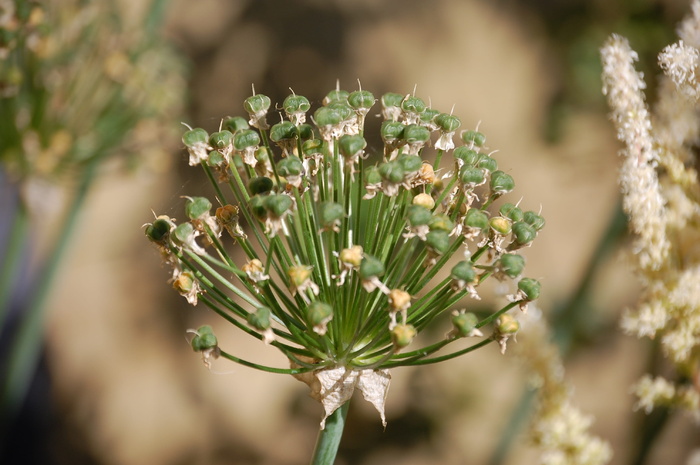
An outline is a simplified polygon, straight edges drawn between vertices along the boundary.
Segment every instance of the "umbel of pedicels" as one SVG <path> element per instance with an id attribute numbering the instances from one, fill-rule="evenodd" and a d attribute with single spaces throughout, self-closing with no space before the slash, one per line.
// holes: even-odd
<path id="1" fill-rule="evenodd" d="M 214 186 L 216 198 L 186 197 L 183 222 L 161 215 L 145 227 L 146 236 L 161 250 L 164 261 L 172 267 L 172 286 L 193 305 L 201 302 L 245 333 L 281 350 L 291 367 L 269 367 L 229 353 L 220 347 L 210 325 L 192 331 L 192 348 L 201 354 L 207 366 L 218 356 L 261 370 L 292 375 L 310 385 L 311 395 L 323 404 L 326 419 L 358 389 L 379 410 L 382 420 L 391 367 L 443 362 L 496 341 L 505 353 L 507 341 L 515 336 L 520 326 L 510 311 L 524 311 L 540 294 L 540 282 L 524 276 L 525 261 L 519 250 L 530 246 L 545 222 L 539 213 L 496 201 L 513 190 L 514 180 L 489 153 L 484 135 L 476 130 L 460 130 L 460 118 L 431 108 L 413 94 L 386 93 L 379 100 L 382 122 L 379 135 L 364 133 L 364 123 L 378 99 L 367 90 L 346 91 L 331 90 L 313 112 L 308 98 L 292 93 L 270 115 L 271 101 L 266 95 L 255 94 L 243 101 L 248 117 L 225 117 L 216 133 L 190 128 L 183 137 L 191 165 L 202 168 Z M 486 279 L 497 279 L 511 288 L 502 307 L 484 315 L 468 311 L 469 299 L 479 299 L 479 289 Z M 431 325 L 448 325 L 452 325 L 440 340 L 426 341 L 416 336 Z"/>

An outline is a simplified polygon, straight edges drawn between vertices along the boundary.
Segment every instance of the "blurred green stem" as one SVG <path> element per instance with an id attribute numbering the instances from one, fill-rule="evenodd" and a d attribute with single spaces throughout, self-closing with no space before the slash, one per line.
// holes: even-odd
<path id="1" fill-rule="evenodd" d="M 17 204 L 12 225 L 7 242 L 4 247 L 5 254 L 0 275 L 0 331 L 7 324 L 12 302 L 12 290 L 15 286 L 18 277 L 23 265 L 22 257 L 26 249 L 29 236 L 29 214 L 24 204 L 20 200 Z"/>
<path id="2" fill-rule="evenodd" d="M 314 465 L 333 465 L 335 460 L 344 428 L 350 401 L 347 401 L 326 419 L 325 428 L 320 430 L 311 464 Z"/>
<path id="3" fill-rule="evenodd" d="M 85 168 L 70 206 L 62 223 L 60 231 L 53 249 L 39 275 L 33 287 L 34 291 L 22 315 L 17 329 L 14 333 L 8 357 L 7 370 L 4 377 L 0 400 L 1 411 L 6 420 L 10 419 L 21 406 L 37 364 L 43 338 L 43 321 L 46 299 L 76 224 L 79 213 L 84 204 L 89 188 L 93 181 L 96 169 L 102 157 L 96 156 Z"/>

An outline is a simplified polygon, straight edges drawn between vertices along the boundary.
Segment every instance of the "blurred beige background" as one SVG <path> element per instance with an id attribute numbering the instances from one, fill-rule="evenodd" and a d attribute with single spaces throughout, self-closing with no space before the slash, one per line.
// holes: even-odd
<path id="1" fill-rule="evenodd" d="M 514 173 L 524 208 L 541 209 L 548 222 L 535 246 L 525 252 L 530 276 L 540 277 L 544 289 L 538 305 L 545 314 L 573 291 L 617 203 L 617 143 L 600 101 L 576 105 L 566 115 L 556 142 L 544 140 L 552 103 L 567 77 L 538 9 L 526 3 L 473 1 L 350 1 L 256 2 L 216 0 L 172 1 L 166 32 L 192 60 L 189 123 L 213 131 L 222 116 L 243 114 L 242 102 L 252 85 L 279 103 L 290 87 L 317 103 L 340 80 L 341 87 L 355 90 L 357 80 L 376 95 L 389 91 L 408 93 L 417 85 L 417 95 L 446 110 L 453 106 L 467 128 L 479 123 L 504 170 Z M 222 323 L 202 305 L 191 309 L 169 287 L 158 253 L 144 240 L 141 225 L 151 220 L 150 210 L 179 217 L 180 196 L 206 192 L 206 181 L 191 175 L 181 151 L 161 170 L 104 178 L 93 195 L 55 289 L 47 320 L 49 366 L 54 376 L 54 398 L 60 418 L 53 445 L 64 463 L 136 464 L 285 465 L 308 463 L 315 439 L 322 408 L 307 396 L 306 387 L 290 377 L 263 373 L 218 360 L 210 373 L 185 342 L 185 329 L 204 323 L 213 324 L 223 344 L 281 367 L 286 361 Z M 388 426 L 385 433 L 373 408 L 356 398 L 337 464 L 486 464 L 522 392 L 524 375 L 516 358 L 489 347 L 479 353 L 435 366 L 395 370 L 387 404 Z M 597 277 L 597 293 L 590 317 L 604 328 L 594 341 L 567 361 L 567 374 L 581 410 L 597 416 L 592 430 L 613 443 L 616 464 L 626 463 L 637 414 L 633 414 L 629 385 L 644 371 L 645 344 L 611 331 L 622 308 L 635 303 L 636 286 L 620 254 L 610 258 L 604 274 Z M 693 446 L 698 446 L 698 429 L 679 415 L 662 438 L 653 463 L 681 463 Z M 504 462 L 510 465 L 537 463 L 533 452 L 522 438 Z M 668 22 L 684 11 L 684 2 L 665 3 Z"/>

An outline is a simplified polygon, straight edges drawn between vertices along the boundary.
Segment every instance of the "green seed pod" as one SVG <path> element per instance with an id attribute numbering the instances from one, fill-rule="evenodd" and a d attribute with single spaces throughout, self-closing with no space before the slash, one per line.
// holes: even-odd
<path id="1" fill-rule="evenodd" d="M 459 178 L 463 185 L 468 186 L 474 186 L 482 184 L 485 180 L 485 174 L 483 169 L 473 167 L 465 164 L 460 170 L 460 176 Z"/>
<path id="2" fill-rule="evenodd" d="M 441 255 L 445 253 L 449 248 L 450 244 L 449 239 L 449 232 L 442 230 L 439 229 L 435 230 L 431 230 L 426 236 L 426 241 L 427 245 L 433 249 L 437 253 Z"/>
<path id="3" fill-rule="evenodd" d="M 323 325 L 329 321 L 333 314 L 333 310 L 332 306 L 326 303 L 318 301 L 313 301 L 306 309 L 306 315 L 309 326 L 316 327 Z"/>
<path id="4" fill-rule="evenodd" d="M 173 222 L 163 217 L 158 217 L 154 222 L 146 226 L 145 233 L 150 241 L 163 245 L 166 243 L 170 232 L 175 226 Z"/>
<path id="5" fill-rule="evenodd" d="M 460 146 L 455 149 L 453 154 L 455 158 L 463 161 L 465 166 L 475 166 L 480 158 L 480 154 L 472 149 L 465 146 Z"/>
<path id="6" fill-rule="evenodd" d="M 223 123 L 223 127 L 227 130 L 235 134 L 237 131 L 250 128 L 248 122 L 245 118 L 238 116 L 234 117 L 230 117 L 226 119 Z"/>
<path id="7" fill-rule="evenodd" d="M 226 160 L 222 154 L 220 152 L 216 151 L 210 151 L 207 160 L 207 164 L 210 166 L 221 166 L 225 164 Z"/>
<path id="8" fill-rule="evenodd" d="M 422 206 L 416 205 L 410 205 L 407 209 L 407 218 L 410 225 L 414 227 L 428 224 L 432 218 L 432 214 L 430 210 Z"/>
<path id="9" fill-rule="evenodd" d="M 545 219 L 538 214 L 532 211 L 527 211 L 522 218 L 526 223 L 530 225 L 537 231 L 541 230 L 545 224 Z"/>
<path id="10" fill-rule="evenodd" d="M 342 205 L 338 203 L 332 202 L 325 202 L 320 205 L 319 210 L 319 217 L 321 225 L 325 227 L 332 226 L 336 221 L 341 219 L 345 214 L 345 212 Z"/>
<path id="11" fill-rule="evenodd" d="M 223 130 L 218 132 L 211 134 L 209 138 L 209 143 L 214 149 L 221 150 L 225 149 L 231 146 L 233 139 L 233 134 L 227 130 Z"/>
<path id="12" fill-rule="evenodd" d="M 474 331 L 478 322 L 477 316 L 473 313 L 469 312 L 470 313 L 457 313 L 453 315 L 452 319 L 452 323 L 455 329 L 457 334 L 461 337 L 469 337 L 474 335 Z"/>
<path id="13" fill-rule="evenodd" d="M 407 324 L 397 324 L 391 331 L 391 338 L 395 348 L 398 350 L 403 348 L 407 346 L 412 342 L 416 335 L 417 331 L 413 325 Z"/>
<path id="14" fill-rule="evenodd" d="M 327 107 L 338 112 L 341 116 L 343 121 L 347 120 L 355 114 L 355 113 L 352 107 L 350 107 L 348 103 L 343 101 L 335 101 L 328 104 Z"/>
<path id="15" fill-rule="evenodd" d="M 341 137 L 339 141 L 339 149 L 342 156 L 346 158 L 350 158 L 354 157 L 358 154 L 363 151 L 367 144 L 366 140 L 360 135 L 348 135 L 346 134 Z"/>
<path id="16" fill-rule="evenodd" d="M 309 101 L 305 96 L 298 95 L 293 94 L 286 97 L 284 101 L 282 106 L 285 112 L 290 119 L 294 114 L 305 113 L 310 110 L 311 105 Z"/>
<path id="17" fill-rule="evenodd" d="M 312 139 L 305 141 L 302 145 L 302 151 L 305 156 L 312 156 L 319 153 L 323 153 L 323 141 L 319 139 Z"/>
<path id="18" fill-rule="evenodd" d="M 270 98 L 262 94 L 256 94 L 245 99 L 244 104 L 244 108 L 249 114 L 254 115 L 263 113 L 267 112 L 271 104 Z"/>
<path id="19" fill-rule="evenodd" d="M 205 351 L 211 349 L 216 349 L 218 345 L 217 339 L 213 332 L 211 326 L 206 325 L 201 327 L 197 329 L 197 335 L 192 339 L 191 344 L 194 351 L 199 352 Z"/>
<path id="20" fill-rule="evenodd" d="M 350 106 L 357 110 L 368 110 L 374 105 L 375 101 L 374 95 L 371 92 L 363 90 L 359 90 L 353 92 L 349 94 L 347 100 Z"/>
<path id="21" fill-rule="evenodd" d="M 378 184 L 382 182 L 382 177 L 377 166 L 370 166 L 364 170 L 365 172 L 365 180 L 366 184 Z"/>
<path id="22" fill-rule="evenodd" d="M 340 112 L 335 109 L 330 107 L 325 106 L 317 109 L 314 114 L 314 120 L 318 127 L 321 128 L 329 126 L 336 126 L 343 122 L 343 118 Z"/>
<path id="23" fill-rule="evenodd" d="M 264 194 L 268 193 L 272 190 L 273 186 L 273 182 L 270 178 L 266 177 L 257 177 L 250 180 L 248 185 L 250 193 L 254 196 L 260 194 Z"/>
<path id="24" fill-rule="evenodd" d="M 397 159 L 403 169 L 405 173 L 414 173 L 419 171 L 422 167 L 423 161 L 420 156 L 416 155 L 403 154 Z"/>
<path id="25" fill-rule="evenodd" d="M 516 243 L 520 245 L 526 245 L 532 242 L 535 238 L 537 234 L 536 230 L 530 225 L 524 222 L 516 222 L 513 226 L 513 236 Z"/>
<path id="26" fill-rule="evenodd" d="M 208 214 L 212 206 L 211 202 L 207 198 L 203 197 L 193 197 L 187 199 L 185 206 L 185 211 L 188 218 L 192 220 L 198 219 L 207 214 Z"/>
<path id="27" fill-rule="evenodd" d="M 402 138 L 405 127 L 405 125 L 397 121 L 386 120 L 382 123 L 380 132 L 382 139 L 384 143 L 390 145 L 394 143 Z"/>
<path id="28" fill-rule="evenodd" d="M 311 125 L 305 123 L 298 126 L 297 125 L 297 129 L 298 135 L 300 139 L 305 141 L 313 138 L 314 134 L 313 129 Z"/>
<path id="29" fill-rule="evenodd" d="M 500 271 L 501 271 L 506 275 L 511 278 L 515 278 L 521 275 L 525 267 L 525 260 L 521 255 L 515 254 L 506 253 L 501 256 L 498 260 L 498 264 L 497 265 Z"/>
<path id="30" fill-rule="evenodd" d="M 255 152 L 255 159 L 259 162 L 265 163 L 269 161 L 270 161 L 270 155 L 268 149 L 264 146 L 260 146 L 262 147 L 257 148 Z"/>
<path id="31" fill-rule="evenodd" d="M 344 90 L 340 90 L 336 89 L 329 92 L 324 98 L 323 103 L 326 106 L 336 102 L 348 102 L 349 93 Z"/>
<path id="32" fill-rule="evenodd" d="M 504 203 L 499 210 L 500 215 L 509 219 L 514 222 L 521 221 L 523 220 L 523 213 L 521 209 L 515 205 L 511 203 Z"/>
<path id="33" fill-rule="evenodd" d="M 490 187 L 493 195 L 502 195 L 509 192 L 513 190 L 515 186 L 513 178 L 505 172 L 498 170 L 499 171 L 494 171 L 491 175 Z"/>
<path id="34" fill-rule="evenodd" d="M 467 212 L 464 221 L 466 226 L 472 228 L 476 228 L 480 229 L 484 232 L 489 226 L 489 219 L 487 214 L 483 211 L 477 208 L 470 208 Z"/>
<path id="35" fill-rule="evenodd" d="M 457 130 L 461 126 L 461 122 L 459 118 L 455 116 L 446 113 L 442 113 L 435 117 L 435 122 L 442 131 L 447 132 L 453 132 Z"/>
<path id="36" fill-rule="evenodd" d="M 430 138 L 430 132 L 426 127 L 415 124 L 412 124 L 405 127 L 403 134 L 403 139 L 409 144 L 417 144 L 426 143 Z"/>
<path id="37" fill-rule="evenodd" d="M 267 212 L 264 203 L 265 197 L 259 195 L 255 195 L 250 198 L 249 205 L 250 209 L 254 216 L 260 220 L 264 220 L 267 216 Z"/>
<path id="38" fill-rule="evenodd" d="M 440 113 L 440 111 L 431 108 L 427 108 L 420 114 L 420 120 L 423 125 L 433 125 L 433 124 L 437 125 L 436 118 Z"/>
<path id="39" fill-rule="evenodd" d="M 299 176 L 303 173 L 304 169 L 303 164 L 300 158 L 294 155 L 290 155 L 277 163 L 277 170 L 280 176 L 288 177 L 293 176 Z"/>
<path id="40" fill-rule="evenodd" d="M 242 151 L 247 148 L 252 147 L 258 146 L 261 142 L 260 137 L 257 131 L 250 129 L 241 129 L 234 134 L 234 139 L 233 143 L 235 150 Z"/>
<path id="41" fill-rule="evenodd" d="M 271 312 L 270 308 L 264 306 L 259 308 L 253 313 L 249 313 L 247 317 L 247 321 L 249 325 L 258 330 L 263 331 L 268 330 L 271 326 Z"/>
<path id="42" fill-rule="evenodd" d="M 448 215 L 443 214 L 440 214 L 433 216 L 429 223 L 430 230 L 440 230 L 445 231 L 449 233 L 454 229 L 454 223 L 450 219 Z"/>
<path id="43" fill-rule="evenodd" d="M 540 289 L 541 285 L 538 281 L 532 278 L 522 278 L 518 283 L 518 288 L 525 296 L 528 301 L 532 301 L 537 299 L 540 294 Z"/>
<path id="44" fill-rule="evenodd" d="M 464 260 L 457 263 L 452 269 L 450 275 L 452 279 L 457 280 L 464 281 L 468 283 L 473 283 L 476 279 L 476 272 L 471 261 Z"/>
<path id="45" fill-rule="evenodd" d="M 382 276 L 385 270 L 383 263 L 378 259 L 370 255 L 365 255 L 361 261 L 359 271 L 360 277 L 364 280 L 377 276 Z"/>
<path id="46" fill-rule="evenodd" d="M 497 161 L 491 157 L 487 155 L 481 155 L 477 163 L 477 167 L 485 169 L 490 172 L 497 170 L 498 166 Z"/>
<path id="47" fill-rule="evenodd" d="M 394 107 L 400 107 L 404 97 L 403 95 L 396 93 L 385 93 L 381 98 L 381 103 L 383 108 Z"/>
<path id="48" fill-rule="evenodd" d="M 405 173 L 401 165 L 398 161 L 394 160 L 394 161 L 384 163 L 379 166 L 379 173 L 383 179 L 385 179 L 392 183 L 396 184 L 401 183 L 404 179 Z"/>
<path id="49" fill-rule="evenodd" d="M 185 244 L 191 238 L 194 233 L 194 226 L 188 222 L 179 224 L 171 233 L 171 237 L 179 244 Z"/>
<path id="50" fill-rule="evenodd" d="M 183 143 L 188 147 L 191 147 L 197 144 L 206 144 L 209 138 L 208 134 L 204 129 L 200 128 L 194 128 L 196 129 L 189 130 L 185 132 L 182 138 Z"/>
<path id="51" fill-rule="evenodd" d="M 403 99 L 401 103 L 401 107 L 403 111 L 409 113 L 420 114 L 424 112 L 426 108 L 426 104 L 423 100 L 417 97 L 409 95 Z"/>
<path id="52" fill-rule="evenodd" d="M 283 121 L 274 125 L 270 129 L 270 139 L 274 142 L 278 143 L 284 141 L 296 138 L 297 134 L 297 128 L 292 122 L 288 121 Z"/>
<path id="53" fill-rule="evenodd" d="M 472 130 L 467 130 L 462 133 L 462 140 L 468 144 L 472 141 L 475 145 L 480 147 L 484 145 L 486 139 L 484 135 L 480 132 Z"/>
<path id="54" fill-rule="evenodd" d="M 264 198 L 264 205 L 266 209 L 272 216 L 277 218 L 281 217 L 284 213 L 291 209 L 293 202 L 292 198 L 286 195 L 282 194 L 276 195 L 270 195 Z"/>
<path id="55" fill-rule="evenodd" d="M 493 231 L 499 234 L 504 236 L 510 233 L 512 228 L 512 224 L 510 220 L 506 218 L 500 216 L 496 216 L 489 219 L 489 225 Z"/>

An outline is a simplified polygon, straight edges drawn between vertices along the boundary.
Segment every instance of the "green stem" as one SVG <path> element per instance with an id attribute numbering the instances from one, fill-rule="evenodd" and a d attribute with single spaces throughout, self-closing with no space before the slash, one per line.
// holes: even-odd
<path id="1" fill-rule="evenodd" d="M 344 428 L 350 401 L 347 401 L 326 419 L 325 428 L 320 430 L 311 464 L 314 465 L 333 465 L 335 460 Z"/>
<path id="2" fill-rule="evenodd" d="M 9 415 L 13 415 L 20 405 L 27 390 L 36 366 L 42 344 L 43 330 L 43 321 L 46 299 L 76 224 L 79 214 L 95 175 L 96 168 L 103 157 L 97 156 L 86 166 L 72 202 L 61 227 L 60 232 L 52 252 L 38 278 L 33 297 L 28 304 L 26 312 L 15 333 L 9 355 L 9 359 L 0 397 L 0 410 Z"/>
<path id="3" fill-rule="evenodd" d="M 26 249 L 26 245 L 30 236 L 29 231 L 30 222 L 29 219 L 29 214 L 26 207 L 22 202 L 18 202 L 7 243 L 4 248 L 5 256 L 0 274 L 0 330 L 4 325 L 9 315 L 12 297 L 12 290 L 19 275 L 19 272 L 23 263 L 21 259 Z"/>

